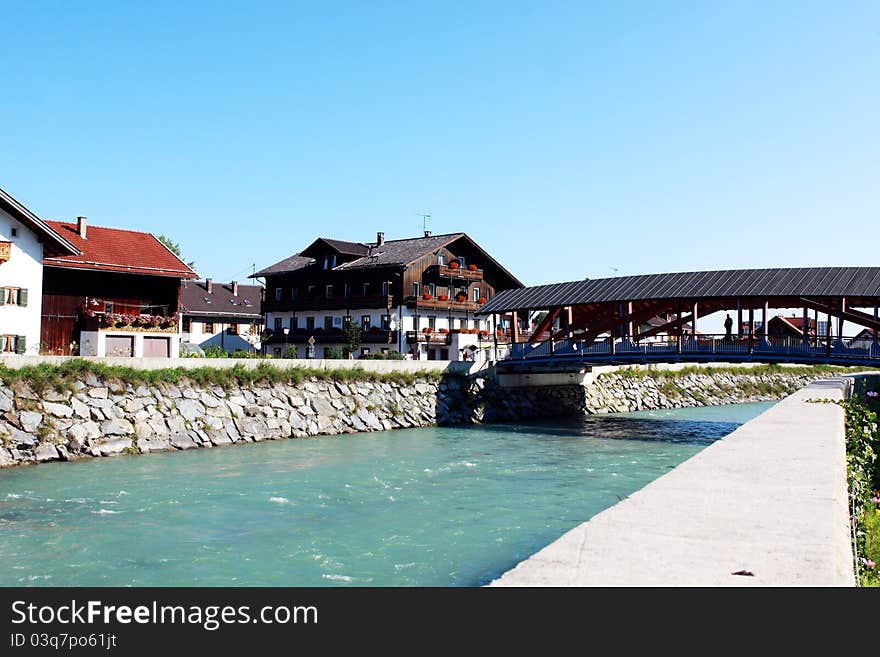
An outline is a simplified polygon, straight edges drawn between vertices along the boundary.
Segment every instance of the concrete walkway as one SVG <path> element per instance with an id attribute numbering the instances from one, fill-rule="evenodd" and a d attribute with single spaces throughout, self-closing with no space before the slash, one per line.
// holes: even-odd
<path id="1" fill-rule="evenodd" d="M 845 383 L 839 379 L 814 383 L 792 395 L 625 500 L 585 522 L 493 582 L 491 586 L 854 586 L 849 527 L 843 410 L 836 404 L 807 403 L 808 399 L 842 399 Z M 752 575 L 735 575 L 742 570 Z"/>

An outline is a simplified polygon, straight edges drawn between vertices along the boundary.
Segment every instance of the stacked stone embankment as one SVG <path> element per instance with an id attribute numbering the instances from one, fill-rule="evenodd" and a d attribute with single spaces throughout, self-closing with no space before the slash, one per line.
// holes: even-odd
<path id="1" fill-rule="evenodd" d="M 760 374 L 708 370 L 704 372 L 667 375 L 663 372 L 634 374 L 630 372 L 602 374 L 586 385 L 504 388 L 489 380 L 475 380 L 466 392 L 475 420 L 489 422 L 524 420 L 534 418 L 584 414 L 595 414 L 779 400 L 817 379 L 824 377 L 821 373 L 779 372 Z"/>
<path id="2" fill-rule="evenodd" d="M 337 382 L 313 378 L 296 385 L 253 383 L 235 387 L 203 386 L 187 381 L 143 385 L 101 380 L 88 373 L 83 379 L 70 382 L 67 390 L 48 389 L 38 393 L 22 379 L 8 387 L 0 385 L 0 466 L 79 458 L 190 449 L 285 438 L 294 438 L 435 425 L 439 419 L 452 421 L 439 399 L 447 384 L 429 379 L 412 383 L 378 382 Z"/>

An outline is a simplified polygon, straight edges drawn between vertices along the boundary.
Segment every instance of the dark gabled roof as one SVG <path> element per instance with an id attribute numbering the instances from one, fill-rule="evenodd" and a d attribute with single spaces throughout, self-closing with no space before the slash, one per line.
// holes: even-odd
<path id="1" fill-rule="evenodd" d="M 198 274 L 187 265 L 152 234 L 139 231 L 88 225 L 85 239 L 79 235 L 76 224 L 57 221 L 46 221 L 49 226 L 76 246 L 79 255 L 68 255 L 57 257 L 44 257 L 44 266 L 116 272 L 177 278 L 197 278 Z"/>
<path id="2" fill-rule="evenodd" d="M 253 274 L 250 278 L 263 277 L 267 275 L 293 272 L 315 263 L 314 259 L 305 255 L 310 252 L 317 254 L 319 247 L 326 245 L 344 255 L 358 255 L 361 256 L 336 266 L 333 271 L 352 271 L 372 268 L 405 266 L 422 257 L 435 252 L 461 239 L 466 239 L 470 246 L 490 261 L 517 287 L 521 287 L 522 283 L 488 254 L 464 232 L 384 241 L 381 245 L 377 243 L 359 243 L 319 238 L 301 252 Z"/>
<path id="3" fill-rule="evenodd" d="M 257 285 L 238 285 L 238 295 L 233 295 L 233 284 L 212 282 L 212 293 L 208 293 L 206 281 L 184 281 L 181 287 L 180 309 L 182 314 L 197 316 L 224 316 L 240 318 L 261 318 L 261 299 L 262 287 Z"/>
<path id="4" fill-rule="evenodd" d="M 369 252 L 359 259 L 342 264 L 335 268 L 339 270 L 347 270 L 401 265 L 405 265 L 442 248 L 465 235 L 464 233 L 450 234 L 394 240 L 389 240 L 380 245 L 375 243 L 371 244 Z"/>
<path id="5" fill-rule="evenodd" d="M 489 314 L 524 309 L 535 309 L 573 305 L 644 300 L 718 298 L 775 297 L 880 297 L 880 267 L 826 267 L 822 268 L 787 268 L 710 271 L 641 275 L 576 281 L 538 286 L 500 292 L 481 308 L 478 314 Z"/>
<path id="6" fill-rule="evenodd" d="M 249 276 L 251 278 L 265 277 L 267 275 L 287 273 L 299 270 L 311 265 L 316 261 L 312 258 L 304 257 L 299 254 L 295 254 L 278 262 Z"/>
<path id="7" fill-rule="evenodd" d="M 370 245 L 357 242 L 351 242 L 326 238 L 318 238 L 317 242 L 322 242 L 329 246 L 340 254 L 363 256 L 369 254 L 371 246 Z M 310 246 L 306 251 L 312 247 Z"/>
<path id="8" fill-rule="evenodd" d="M 17 200 L 0 188 L 0 207 L 12 216 L 27 226 L 44 240 L 44 256 L 80 255 L 80 251 L 74 245 Z"/>

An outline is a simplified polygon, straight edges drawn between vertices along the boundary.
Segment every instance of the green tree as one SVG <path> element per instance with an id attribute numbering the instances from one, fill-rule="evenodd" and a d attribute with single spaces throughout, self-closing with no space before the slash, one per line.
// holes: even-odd
<path id="1" fill-rule="evenodd" d="M 359 325 L 354 322 L 348 321 L 343 328 L 343 343 L 342 347 L 345 357 L 347 357 L 357 351 L 361 339 L 362 331 Z"/>
<path id="2" fill-rule="evenodd" d="M 158 240 L 180 259 L 185 262 L 180 245 L 163 234 L 158 236 Z M 189 268 L 194 269 L 196 264 L 193 260 L 186 263 Z"/>

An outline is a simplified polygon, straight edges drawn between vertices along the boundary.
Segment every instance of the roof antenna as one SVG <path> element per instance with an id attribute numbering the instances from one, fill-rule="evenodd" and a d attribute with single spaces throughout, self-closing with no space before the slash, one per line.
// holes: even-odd
<path id="1" fill-rule="evenodd" d="M 428 222 L 432 219 L 432 215 L 430 213 L 426 214 L 418 213 L 416 215 L 422 217 L 423 229 L 423 233 L 425 237 L 429 237 L 431 234 L 428 228 Z"/>
<path id="2" fill-rule="evenodd" d="M 613 276 L 617 276 L 618 269 L 617 267 L 609 266 L 609 269 L 613 272 Z"/>

